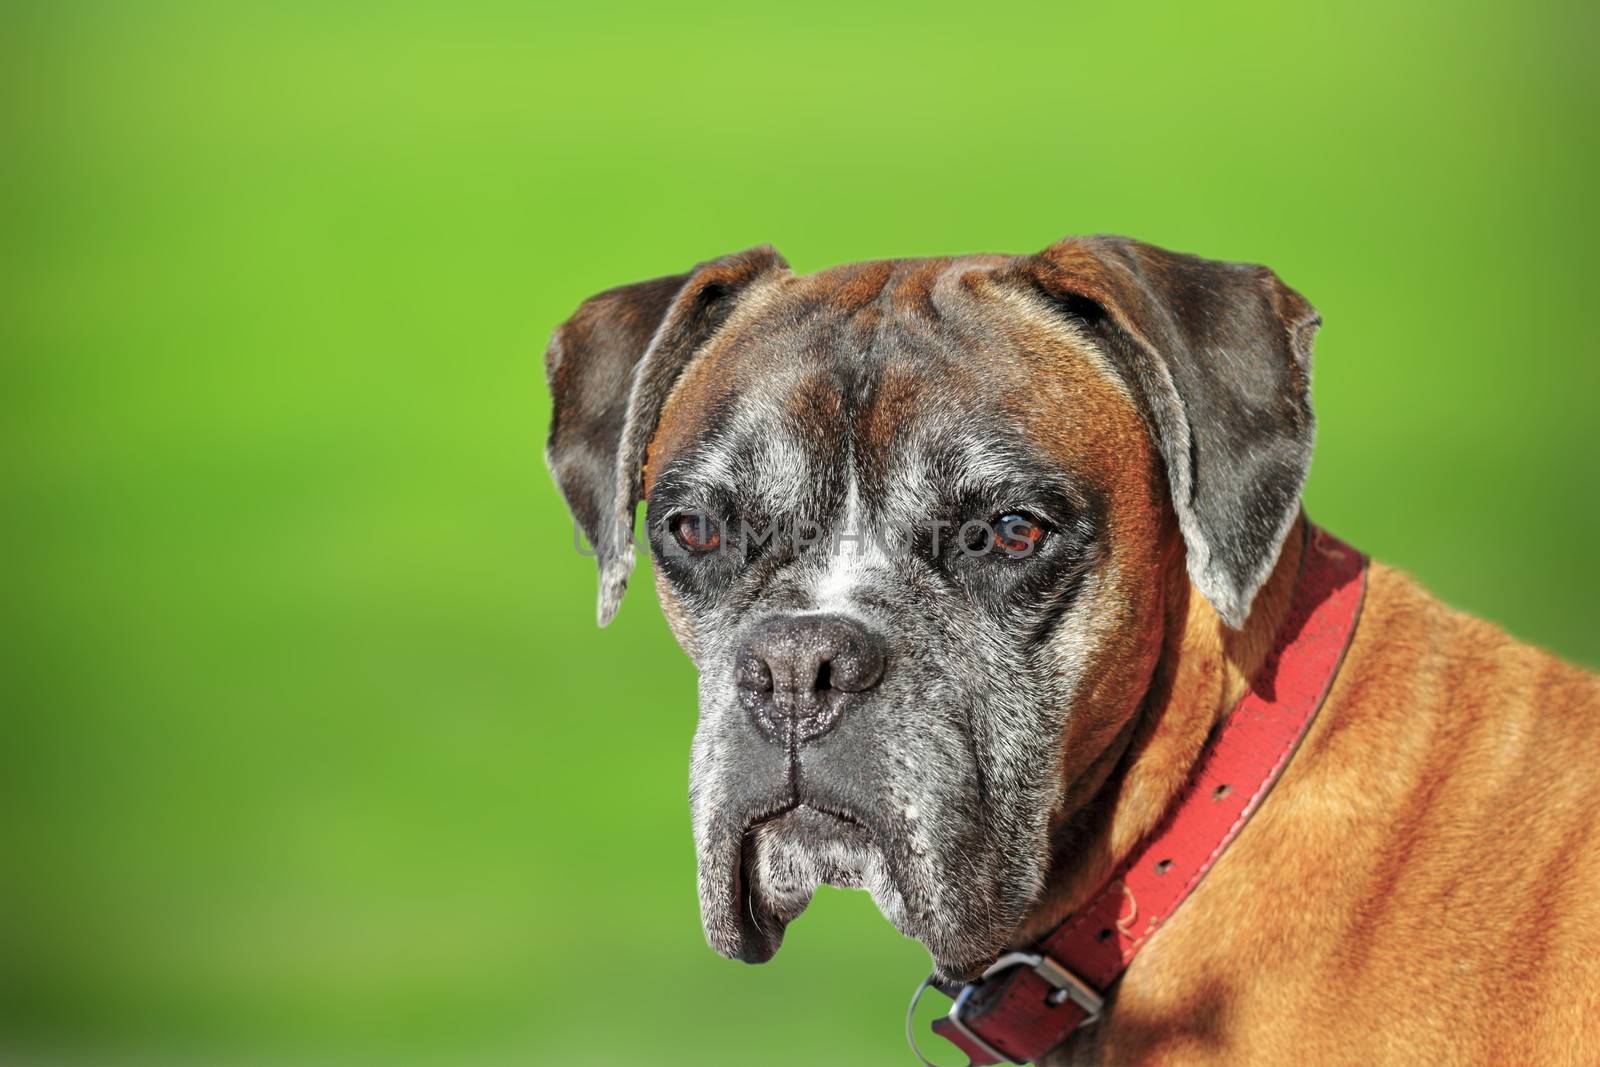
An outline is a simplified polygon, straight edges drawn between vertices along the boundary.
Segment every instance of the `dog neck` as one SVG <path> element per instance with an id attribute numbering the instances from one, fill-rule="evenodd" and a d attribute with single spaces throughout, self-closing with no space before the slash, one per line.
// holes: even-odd
<path id="1" fill-rule="evenodd" d="M 1167 570 L 1158 650 L 1145 692 L 1115 738 L 1090 768 L 1064 790 L 1052 837 L 1052 863 L 1045 890 L 1012 939 L 1015 945 L 1031 944 L 1074 912 L 1114 869 L 1160 822 L 1184 787 L 1211 734 L 1244 695 L 1273 646 L 1291 602 L 1305 542 L 1306 522 L 1303 516 L 1291 527 L 1273 570 L 1259 592 L 1244 628 L 1232 630 L 1188 580 L 1182 552 L 1174 552 Z"/>

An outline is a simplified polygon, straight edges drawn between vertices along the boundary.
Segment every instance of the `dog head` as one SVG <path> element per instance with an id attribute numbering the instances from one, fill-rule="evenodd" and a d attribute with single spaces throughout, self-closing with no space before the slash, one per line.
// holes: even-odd
<path id="1" fill-rule="evenodd" d="M 634 510 L 642 499 L 660 599 L 677 639 L 700 670 L 700 718 L 692 749 L 691 799 L 705 935 L 718 952 L 752 961 L 768 959 L 820 883 L 867 889 L 896 927 L 926 944 L 944 975 L 966 974 L 998 953 L 1041 891 L 1051 863 L 1051 828 L 1084 799 L 1075 788 L 1134 720 L 1161 648 L 1164 577 L 1177 565 L 1229 626 L 1241 626 L 1296 514 L 1313 441 L 1308 379 L 1316 312 L 1265 268 L 1201 260 L 1118 238 L 1067 239 L 1036 255 L 873 262 L 796 277 L 775 251 L 762 247 L 591 298 L 557 331 L 546 360 L 555 407 L 547 458 L 601 568 L 600 622 L 616 612 L 632 563 Z"/>

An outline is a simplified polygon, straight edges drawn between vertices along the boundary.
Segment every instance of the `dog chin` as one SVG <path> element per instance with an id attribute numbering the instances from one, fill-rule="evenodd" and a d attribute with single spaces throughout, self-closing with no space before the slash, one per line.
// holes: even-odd
<path id="1" fill-rule="evenodd" d="M 750 962 L 765 962 L 778 951 L 787 925 L 805 911 L 820 885 L 867 891 L 886 918 L 903 929 L 904 899 L 892 882 L 882 852 L 865 826 L 851 818 L 801 805 L 758 822 L 744 832 L 732 895 L 740 909 L 738 938 L 712 939 L 712 947 L 726 956 Z"/>
<path id="2" fill-rule="evenodd" d="M 805 911 L 820 885 L 867 891 L 884 917 L 901 933 L 928 948 L 937 974 L 946 981 L 972 977 L 1004 947 L 1012 922 L 1001 921 L 992 894 L 940 895 L 926 872 L 904 884 L 908 872 L 896 868 L 883 842 L 863 823 L 843 813 L 833 814 L 803 803 L 757 820 L 736 838 L 727 837 L 701 852 L 700 884 L 702 915 L 708 944 L 721 955 L 751 963 L 765 963 L 779 951 L 787 925 Z"/>

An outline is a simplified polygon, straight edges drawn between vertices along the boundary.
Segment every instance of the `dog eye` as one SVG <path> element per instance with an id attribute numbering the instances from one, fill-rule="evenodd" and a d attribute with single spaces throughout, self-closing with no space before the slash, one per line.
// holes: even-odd
<path id="1" fill-rule="evenodd" d="M 1009 556 L 1020 558 L 1031 556 L 1042 546 L 1048 535 L 1048 530 L 1043 520 L 1026 512 L 1008 512 L 998 516 L 989 523 L 994 532 L 994 544 Z"/>
<path id="2" fill-rule="evenodd" d="M 674 517 L 669 524 L 676 542 L 690 554 L 701 555 L 716 551 L 722 543 L 722 531 L 716 520 L 704 513 L 685 513 Z"/>

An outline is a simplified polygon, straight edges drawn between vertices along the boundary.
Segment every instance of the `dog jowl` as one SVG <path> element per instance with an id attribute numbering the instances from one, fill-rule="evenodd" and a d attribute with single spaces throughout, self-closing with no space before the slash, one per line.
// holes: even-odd
<path id="1" fill-rule="evenodd" d="M 820 883 L 866 889 L 897 928 L 926 944 L 943 976 L 967 976 L 1009 945 L 1084 843 L 1108 780 L 1142 733 L 1164 643 L 1194 590 L 1227 627 L 1242 628 L 1296 518 L 1313 435 L 1308 382 L 1316 312 L 1265 268 L 1200 260 L 1117 238 L 1068 239 L 1038 254 L 874 262 L 796 276 L 773 249 L 757 248 L 705 264 L 689 273 L 612 290 L 590 299 L 557 331 L 547 358 L 555 410 L 548 460 L 601 569 L 600 622 L 616 612 L 632 564 L 634 508 L 643 500 L 657 587 L 675 636 L 699 669 L 700 716 L 691 756 L 691 797 L 705 934 L 719 953 L 757 962 L 771 956 Z"/>

